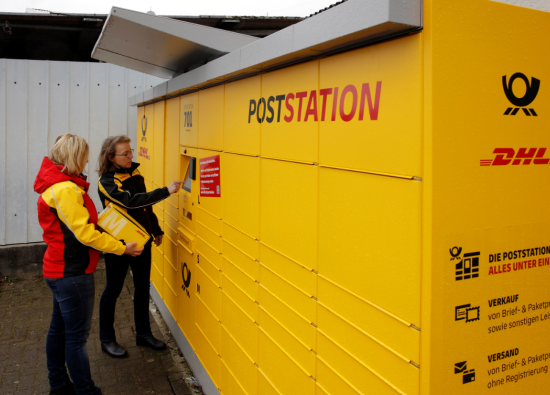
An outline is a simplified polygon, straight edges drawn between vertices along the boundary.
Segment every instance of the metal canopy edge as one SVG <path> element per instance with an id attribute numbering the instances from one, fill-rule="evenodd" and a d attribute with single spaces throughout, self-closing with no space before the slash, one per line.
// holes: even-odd
<path id="1" fill-rule="evenodd" d="M 235 50 L 206 64 L 163 83 L 166 87 L 166 94 L 155 96 L 154 87 L 131 99 L 134 105 L 142 105 L 167 97 L 176 96 L 218 84 L 235 80 L 263 72 L 366 44 L 402 35 L 422 28 L 422 0 L 350 0 L 279 31 L 251 44 Z"/>
<path id="2" fill-rule="evenodd" d="M 133 11 L 117 7 L 113 7 L 104 26 L 100 36 L 92 52 L 91 58 L 111 63 L 142 72 L 168 79 L 206 63 L 225 54 L 259 40 L 255 37 L 168 18 Z"/>

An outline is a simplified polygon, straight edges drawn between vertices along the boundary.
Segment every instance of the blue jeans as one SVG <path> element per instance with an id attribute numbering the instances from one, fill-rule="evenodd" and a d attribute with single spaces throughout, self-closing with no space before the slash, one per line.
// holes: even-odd
<path id="1" fill-rule="evenodd" d="M 91 376 L 88 354 L 86 348 L 86 343 L 89 335 L 94 304 L 95 285 L 93 273 L 78 276 L 55 279 L 45 279 L 53 294 L 53 313 L 46 345 L 48 374 L 51 390 L 61 389 L 66 383 L 67 374 L 65 365 L 66 364 L 78 395 L 101 395 L 101 389 L 95 386 Z"/>

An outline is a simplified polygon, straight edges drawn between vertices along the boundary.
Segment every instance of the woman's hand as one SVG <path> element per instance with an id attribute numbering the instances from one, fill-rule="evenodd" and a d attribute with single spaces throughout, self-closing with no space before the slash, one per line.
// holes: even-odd
<path id="1" fill-rule="evenodd" d="M 167 187 L 170 194 L 173 194 L 178 192 L 181 187 L 181 183 L 182 185 L 184 182 L 184 181 L 174 181 L 167 186 Z"/>
<path id="2" fill-rule="evenodd" d="M 162 244 L 163 236 L 164 235 L 158 235 L 160 236 L 155 236 L 154 241 L 154 242 L 157 247 L 161 245 Z"/>
<path id="3" fill-rule="evenodd" d="M 126 249 L 124 253 L 124 254 L 133 256 L 134 257 L 139 256 L 142 252 L 144 249 L 144 247 L 137 249 L 139 248 L 136 248 L 137 243 L 133 242 L 135 243 L 130 243 L 126 244 Z"/>

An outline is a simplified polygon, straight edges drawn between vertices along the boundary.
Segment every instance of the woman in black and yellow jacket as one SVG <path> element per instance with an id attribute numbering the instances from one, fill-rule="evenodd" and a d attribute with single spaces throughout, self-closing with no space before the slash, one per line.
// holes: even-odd
<path id="1" fill-rule="evenodd" d="M 152 206 L 179 191 L 182 181 L 175 181 L 166 187 L 147 192 L 143 178 L 138 170 L 139 164 L 132 162 L 133 152 L 129 144 L 131 140 L 126 136 L 120 135 L 107 138 L 103 143 L 99 158 L 99 167 L 98 172 L 100 177 L 98 185 L 99 193 L 103 208 L 112 203 L 124 210 L 152 235 L 157 246 L 162 243 L 163 233 L 153 212 Z M 122 290 L 129 266 L 132 270 L 134 286 L 134 316 L 136 332 L 136 345 L 147 346 L 156 349 L 165 349 L 165 343 L 153 337 L 150 326 L 149 317 L 149 303 L 151 256 L 151 240 L 145 246 L 142 254 L 136 258 L 120 256 L 113 254 L 105 254 L 107 284 L 100 301 L 100 338 L 102 350 L 112 357 L 127 357 L 127 351 L 117 342 L 114 327 L 114 318 L 116 301 Z"/>
<path id="2" fill-rule="evenodd" d="M 94 203 L 87 194 L 89 185 L 81 174 L 88 160 L 89 146 L 81 136 L 67 134 L 59 137 L 48 156 L 44 158 L 41 167 L 34 183 L 34 190 L 40 194 L 37 204 L 39 222 L 43 230 L 43 238 L 48 247 L 43 259 L 43 273 L 46 282 L 53 292 L 53 312 L 46 343 L 47 365 L 51 390 L 50 394 L 65 395 L 69 394 L 90 395 L 98 395 L 102 392 L 92 381 L 86 345 L 89 334 L 94 304 L 95 287 L 93 274 L 97 266 L 100 250 L 121 256 L 125 254 L 139 255 L 143 249 L 135 249 L 136 243 L 125 245 L 108 234 L 100 232 L 97 227 L 98 216 Z M 67 367 L 74 384 L 69 380 Z"/>

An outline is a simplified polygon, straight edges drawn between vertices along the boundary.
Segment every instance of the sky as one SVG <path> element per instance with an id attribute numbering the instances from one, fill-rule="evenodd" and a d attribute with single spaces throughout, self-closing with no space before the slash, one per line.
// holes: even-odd
<path id="1" fill-rule="evenodd" d="M 231 0 L 197 0 L 193 1 L 185 0 L 80 0 L 15 0 L 13 1 L 0 1 L 0 12 L 9 12 L 24 13 L 27 8 L 33 8 L 64 13 L 108 14 L 112 6 L 120 7 L 142 12 L 153 11 L 158 15 L 219 15 L 252 16 L 307 16 L 340 0 Z"/>

